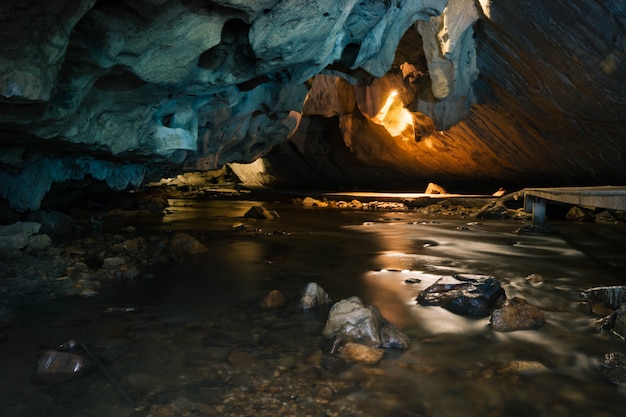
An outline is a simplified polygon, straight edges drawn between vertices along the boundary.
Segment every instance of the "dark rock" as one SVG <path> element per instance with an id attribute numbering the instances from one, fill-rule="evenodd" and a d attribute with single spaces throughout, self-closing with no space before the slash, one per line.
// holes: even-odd
<path id="1" fill-rule="evenodd" d="M 327 338 L 323 338 L 320 342 L 320 347 L 323 352 L 327 354 L 335 354 L 339 352 L 341 347 L 344 342 L 336 334 L 331 337 Z"/>
<path id="2" fill-rule="evenodd" d="M 615 313 L 615 320 L 613 326 L 613 332 L 620 336 L 622 339 L 626 340 L 626 303 L 621 305 L 621 306 Z"/>
<path id="3" fill-rule="evenodd" d="M 243 216 L 247 218 L 260 219 L 278 219 L 279 217 L 278 213 L 274 211 L 269 211 L 261 206 L 252 206 Z"/>
<path id="4" fill-rule="evenodd" d="M 35 377 L 37 382 L 46 384 L 63 382 L 75 378 L 95 369 L 96 365 L 93 361 L 79 354 L 70 352 L 46 351 L 42 355 L 39 361 Z"/>
<path id="5" fill-rule="evenodd" d="M 626 303 L 624 303 L 617 310 L 605 317 L 598 321 L 598 326 L 600 330 L 605 331 L 610 331 L 624 340 L 626 340 Z"/>
<path id="6" fill-rule="evenodd" d="M 600 369 L 601 375 L 611 383 L 615 385 L 620 385 L 626 382 L 626 355 L 621 353 L 609 353 L 605 355 L 604 362 Z"/>
<path id="7" fill-rule="evenodd" d="M 38 210 L 27 214 L 26 220 L 32 222 L 40 223 L 41 225 L 40 233 L 44 233 L 53 236 L 69 235 L 73 232 L 76 222 L 72 217 L 60 212 L 52 210 Z"/>
<path id="8" fill-rule="evenodd" d="M 597 287 L 591 288 L 583 292 L 583 294 L 588 300 L 593 301 L 600 302 L 616 310 L 622 303 L 626 303 L 626 286 L 606 286 L 604 287 Z"/>
<path id="9" fill-rule="evenodd" d="M 353 342 L 372 347 L 406 349 L 409 345 L 409 338 L 395 326 L 387 321 L 375 306 L 369 305 L 364 305 L 358 297 L 354 296 L 347 299 L 342 300 L 333 305 L 322 333 L 324 337 L 331 338 L 336 337 L 342 342 Z"/>
<path id="10" fill-rule="evenodd" d="M 598 213 L 594 215 L 594 220 L 596 223 L 609 224 L 614 224 L 618 223 L 617 221 L 610 212 L 605 210 Z"/>
<path id="11" fill-rule="evenodd" d="M 499 307 L 503 303 L 506 298 L 505 292 L 496 278 L 487 276 L 477 275 L 456 275 L 443 277 L 438 280 L 432 285 L 424 290 L 418 295 L 417 300 L 419 304 L 429 306 L 440 306 L 456 314 L 470 316 L 486 316 L 494 309 Z"/>
<path id="12" fill-rule="evenodd" d="M 493 312 L 490 320 L 490 324 L 494 330 L 504 332 L 522 330 L 536 329 L 542 327 L 545 323 L 545 318 L 543 313 L 534 306 L 528 303 L 525 299 L 518 297 L 514 297 L 504 303 L 503 307 Z"/>

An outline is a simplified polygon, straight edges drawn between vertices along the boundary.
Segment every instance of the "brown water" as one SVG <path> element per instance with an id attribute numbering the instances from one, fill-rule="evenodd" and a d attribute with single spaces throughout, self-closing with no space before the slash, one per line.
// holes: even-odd
<path id="1" fill-rule="evenodd" d="M 0 417 L 81 416 L 329 415 L 462 417 L 481 416 L 623 416 L 626 411 L 626 390 L 603 381 L 596 369 L 606 352 L 626 352 L 626 343 L 611 335 L 597 332 L 593 322 L 598 318 L 580 310 L 581 291 L 592 286 L 626 284 L 626 230 L 623 225 L 606 225 L 554 223 L 555 233 L 517 235 L 515 222 L 489 221 L 473 224 L 471 219 L 432 218 L 408 213 L 357 212 L 299 208 L 291 205 L 263 204 L 281 214 L 280 220 L 255 222 L 241 217 L 256 202 L 232 201 L 187 202 L 177 199 L 162 224 L 142 227 L 147 235 L 151 230 L 192 231 L 200 234 L 210 253 L 154 270 L 155 277 L 123 284 L 92 298 L 70 298 L 17 308 L 18 325 L 5 331 L 10 339 L 0 345 Z M 261 310 L 256 304 L 269 290 L 278 289 L 293 300 L 308 281 L 318 282 L 334 300 L 356 295 L 379 308 L 384 316 L 412 337 L 409 351 L 388 353 L 385 360 L 373 367 L 354 365 L 342 371 L 319 372 L 319 342 L 324 314 L 304 314 L 291 309 Z M 416 294 L 444 274 L 473 273 L 493 275 L 500 280 L 509 297 L 522 296 L 545 312 L 547 324 L 540 330 L 498 333 L 488 328 L 488 318 L 461 318 L 438 307 L 417 306 Z M 31 380 L 42 349 L 70 339 L 79 340 L 95 348 L 136 404 L 129 406 L 102 373 L 97 371 L 75 380 L 54 385 L 37 385 Z M 207 335 L 225 335 L 255 359 L 248 364 L 228 364 L 227 357 L 233 348 L 207 342 Z M 311 379 L 309 384 L 330 385 L 335 393 L 311 400 L 301 374 Z M 517 361 L 545 365 L 544 371 L 519 373 L 506 370 Z M 546 283 L 534 287 L 524 280 L 531 272 L 542 275 Z M 136 313 L 104 314 L 108 307 L 134 307 Z M 240 221 L 249 227 L 246 232 L 233 232 L 230 227 Z M 249 398 L 249 404 L 235 404 L 238 398 Z M 420 279 L 419 284 L 406 284 L 406 278 Z M 269 411 L 273 400 L 282 412 Z M 270 388 L 259 388 L 265 380 Z"/>

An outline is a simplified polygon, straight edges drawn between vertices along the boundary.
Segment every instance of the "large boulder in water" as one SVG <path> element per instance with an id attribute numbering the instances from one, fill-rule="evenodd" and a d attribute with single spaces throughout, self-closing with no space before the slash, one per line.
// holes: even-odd
<path id="1" fill-rule="evenodd" d="M 340 301 L 333 305 L 322 333 L 324 337 L 335 338 L 341 342 L 353 342 L 372 347 L 406 349 L 409 345 L 409 338 L 395 326 L 387 321 L 376 307 L 371 305 L 365 305 L 360 298 L 354 296 Z"/>
<path id="2" fill-rule="evenodd" d="M 456 314 L 468 316 L 488 316 L 493 309 L 500 307 L 506 298 L 505 292 L 496 278 L 490 276 L 480 275 L 463 275 L 457 274 L 452 276 L 446 276 L 439 279 L 432 285 L 424 290 L 418 295 L 417 300 L 419 304 L 427 306 L 440 306 Z"/>
<path id="3" fill-rule="evenodd" d="M 523 330 L 536 329 L 542 327 L 545 323 L 545 316 L 538 308 L 529 303 L 525 299 L 518 297 L 514 297 L 504 303 L 503 307 L 493 312 L 490 320 L 490 324 L 494 330 L 504 332 Z"/>

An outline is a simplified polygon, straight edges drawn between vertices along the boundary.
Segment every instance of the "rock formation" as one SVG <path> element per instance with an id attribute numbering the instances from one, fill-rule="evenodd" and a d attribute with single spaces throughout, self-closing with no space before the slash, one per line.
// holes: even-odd
<path id="1" fill-rule="evenodd" d="M 374 185 L 442 183 L 577 184 L 624 182 L 625 93 L 626 5 L 617 0 L 503 2 L 464 0 L 314 0 L 304 3 L 298 0 L 114 0 L 6 0 L 0 7 L 0 194 L 17 211 L 37 210 L 50 189 L 100 184 L 116 189 L 141 186 L 145 181 L 192 170 L 211 170 L 233 162 L 251 162 L 267 155 L 262 165 L 269 173 L 253 172 L 256 181 L 280 185 L 290 178 L 307 185 Z M 251 175 L 240 167 L 244 179 Z"/>

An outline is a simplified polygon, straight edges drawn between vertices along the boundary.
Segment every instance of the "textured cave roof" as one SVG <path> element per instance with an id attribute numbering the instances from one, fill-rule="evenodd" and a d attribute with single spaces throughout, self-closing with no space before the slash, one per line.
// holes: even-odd
<path id="1" fill-rule="evenodd" d="M 343 0 L 258 0 L 25 1 L 7 0 L 0 7 L 0 149 L 0 194 L 20 211 L 37 209 L 54 182 L 99 180 L 116 189 L 139 186 L 147 180 L 184 171 L 214 169 L 231 162 L 249 162 L 264 156 L 273 172 L 267 183 L 281 184 L 386 186 L 429 182 L 537 185 L 581 185 L 625 183 L 626 113 L 626 4 L 617 0 L 488 1 L 458 0 Z M 415 116 L 416 137 L 394 137 L 371 120 L 371 112 L 379 108 L 391 88 L 400 90 L 403 104 Z M 414 64 L 415 72 L 408 74 L 404 63 Z"/>

